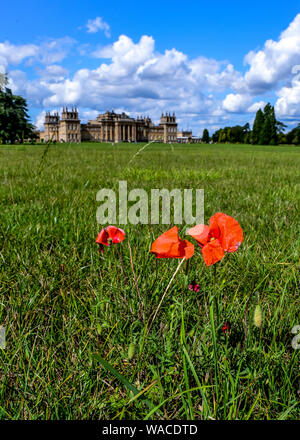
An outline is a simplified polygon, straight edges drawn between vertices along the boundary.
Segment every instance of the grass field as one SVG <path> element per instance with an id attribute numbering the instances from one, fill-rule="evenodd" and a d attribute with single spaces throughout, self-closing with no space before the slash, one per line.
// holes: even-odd
<path id="1" fill-rule="evenodd" d="M 292 328 L 299 323 L 299 187 L 300 149 L 296 147 L 265 147 L 238 145 L 151 145 L 130 161 L 141 145 L 120 144 L 113 146 L 107 144 L 51 145 L 41 165 L 44 146 L 0 146 L 1 185 L 0 322 L 6 329 L 7 347 L 0 351 L 0 418 L 6 419 L 295 419 L 299 417 L 299 351 L 292 348 Z M 125 225 L 126 241 L 99 254 L 95 239 L 101 228 L 96 221 L 96 193 L 103 187 L 118 190 L 118 180 L 128 180 L 128 190 L 135 188 L 203 188 L 205 192 L 205 224 L 215 212 L 224 212 L 238 220 L 244 231 L 244 241 L 238 252 L 226 256 L 216 267 L 216 281 L 214 285 L 214 267 L 206 267 L 199 251 L 190 261 L 188 276 L 184 263 L 173 282 L 150 330 L 147 325 L 178 264 L 178 260 L 157 260 L 149 252 L 153 240 L 170 227 L 163 225 Z M 214 315 L 215 329 L 210 325 L 209 298 L 214 292 L 220 310 Z M 263 308 L 263 324 L 260 330 L 253 325 L 253 313 L 257 303 Z M 243 350 L 245 311 L 247 302 L 248 336 Z M 130 261 L 129 241 L 140 295 L 139 299 Z M 190 292 L 187 285 L 194 280 L 201 286 L 199 293 Z M 221 328 L 227 320 L 231 322 L 231 332 L 225 335 Z M 121 270 L 118 249 L 122 252 L 125 277 Z M 185 225 L 180 225 L 180 236 L 185 239 Z"/>

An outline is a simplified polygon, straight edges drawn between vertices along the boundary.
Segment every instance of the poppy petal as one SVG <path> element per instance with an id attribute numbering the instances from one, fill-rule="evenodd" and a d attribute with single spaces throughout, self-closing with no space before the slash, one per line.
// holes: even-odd
<path id="1" fill-rule="evenodd" d="M 115 226 L 109 226 L 101 230 L 96 239 L 96 243 L 103 245 L 109 246 L 109 241 L 110 239 L 113 244 L 116 244 L 122 242 L 125 238 L 125 233 L 122 229 L 118 228 Z"/>
<path id="2" fill-rule="evenodd" d="M 104 245 L 109 246 L 108 240 L 109 236 L 109 235 L 105 229 L 102 229 L 98 235 L 96 239 L 96 243 L 101 244 L 99 245 Z"/>
<path id="3" fill-rule="evenodd" d="M 178 237 L 178 230 L 177 226 L 175 226 L 164 233 L 156 239 L 153 243 L 151 248 L 151 252 L 155 254 L 157 258 L 184 258 L 189 259 L 194 253 L 194 246 L 186 240 L 183 240 Z"/>
<path id="4" fill-rule="evenodd" d="M 243 241 L 243 231 L 238 222 L 234 218 L 223 213 L 216 213 L 210 220 L 210 228 L 209 226 L 211 236 L 219 239 L 221 245 L 226 252 L 235 252 Z"/>
<path id="5" fill-rule="evenodd" d="M 199 224 L 192 228 L 191 228 L 187 231 L 187 235 L 189 235 L 196 239 L 199 244 L 204 245 L 207 243 L 209 232 L 209 228 L 207 225 Z"/>
<path id="6" fill-rule="evenodd" d="M 204 260 L 205 264 L 208 266 L 215 264 L 223 258 L 225 254 L 224 250 L 221 245 L 218 239 L 212 241 L 205 245 L 202 249 L 202 253 Z"/>
<path id="7" fill-rule="evenodd" d="M 175 226 L 158 237 L 153 243 L 151 248 L 151 252 L 157 254 L 157 255 L 159 259 L 164 257 L 159 257 L 158 255 L 166 255 L 171 252 L 171 250 L 172 246 L 177 245 L 176 244 L 178 240 L 178 228 Z"/>
<path id="8" fill-rule="evenodd" d="M 195 249 L 193 244 L 186 240 L 183 241 L 184 245 L 184 255 L 186 259 L 187 259 L 191 258 L 194 254 L 194 249 Z M 181 258 L 181 257 L 182 256 L 178 257 Z"/>
<path id="9" fill-rule="evenodd" d="M 125 232 L 121 229 L 117 227 L 113 226 L 108 226 L 106 229 L 109 235 L 109 238 L 111 238 L 113 244 L 119 243 L 123 241 L 125 238 Z"/>

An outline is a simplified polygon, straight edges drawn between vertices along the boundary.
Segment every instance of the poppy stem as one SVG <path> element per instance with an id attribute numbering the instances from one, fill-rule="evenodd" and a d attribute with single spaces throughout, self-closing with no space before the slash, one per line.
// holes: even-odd
<path id="1" fill-rule="evenodd" d="M 141 305 L 143 306 L 143 303 L 141 297 L 137 280 L 134 269 L 132 255 L 131 247 L 128 239 L 128 245 L 130 257 L 130 263 L 133 275 L 139 300 Z M 138 314 L 141 321 L 144 322 L 144 318 L 141 315 L 139 311 L 138 310 Z M 144 316 L 144 312 L 143 310 L 143 314 Z"/>
<path id="2" fill-rule="evenodd" d="M 186 263 L 186 276 L 188 276 L 189 272 L 189 260 L 187 260 Z"/>
<path id="3" fill-rule="evenodd" d="M 215 377 L 216 391 L 217 402 L 218 401 L 219 389 L 218 390 L 219 378 L 219 369 L 218 360 L 217 339 L 217 335 L 215 323 L 214 312 L 214 304 L 216 309 L 217 315 L 217 329 L 219 324 L 219 312 L 217 295 L 216 280 L 216 266 L 214 265 L 213 273 L 214 293 L 210 296 L 209 301 L 209 311 L 213 344 L 214 362 Z"/>
<path id="4" fill-rule="evenodd" d="M 120 262 L 120 264 L 123 276 L 124 276 L 124 283 L 126 286 L 127 282 L 127 279 L 124 268 L 122 253 L 120 249 L 119 250 L 119 246 L 116 246 Z"/>
<path id="5" fill-rule="evenodd" d="M 181 266 L 186 259 L 185 256 L 180 263 L 178 265 L 170 280 L 170 281 L 166 289 L 165 290 L 160 302 L 155 312 L 150 324 L 148 328 L 148 332 L 152 325 L 158 312 L 165 297 L 173 281 Z"/>
<path id="6" fill-rule="evenodd" d="M 254 291 L 255 290 L 253 290 L 250 295 L 246 303 L 245 310 L 245 328 L 245 334 L 242 348 L 242 352 L 244 351 L 246 343 L 248 331 L 247 318 L 248 307 L 251 299 L 253 295 Z"/>
<path id="7" fill-rule="evenodd" d="M 217 326 L 219 326 L 219 301 L 217 289 L 217 268 L 215 263 L 214 268 L 214 298 L 216 310 L 217 320 Z"/>

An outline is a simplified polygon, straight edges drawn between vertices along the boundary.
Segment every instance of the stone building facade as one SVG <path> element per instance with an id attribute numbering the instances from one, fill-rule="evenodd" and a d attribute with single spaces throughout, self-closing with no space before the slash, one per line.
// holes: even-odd
<path id="1" fill-rule="evenodd" d="M 84 141 L 113 142 L 143 142 L 158 141 L 166 143 L 171 142 L 176 142 L 177 138 L 177 124 L 175 114 L 166 113 L 161 115 L 160 123 L 156 126 L 149 117 L 138 117 L 135 119 L 130 117 L 124 113 L 118 114 L 113 111 L 101 114 L 94 120 L 90 120 L 83 125 L 80 121 L 77 109 L 72 109 L 64 108 L 62 112 L 61 119 L 57 112 L 52 115 L 48 112 L 46 115 L 44 125 L 44 131 L 40 133 L 40 139 L 46 142 L 50 140 L 58 142 L 80 142 Z"/>

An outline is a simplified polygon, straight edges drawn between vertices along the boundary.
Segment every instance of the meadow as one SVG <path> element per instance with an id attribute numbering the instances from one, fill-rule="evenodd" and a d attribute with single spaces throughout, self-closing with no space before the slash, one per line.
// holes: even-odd
<path id="1" fill-rule="evenodd" d="M 98 144 L 51 144 L 45 155 L 45 145 L 0 146 L 1 199 L 0 224 L 0 324 L 6 328 L 6 348 L 0 351 L 0 419 L 185 419 L 221 419 L 236 420 L 259 419 L 299 419 L 299 351 L 292 348 L 292 327 L 300 325 L 299 306 L 299 189 L 300 149 L 292 146 L 271 147 L 239 145 L 174 145 L 152 144 L 135 156 L 142 144 Z M 102 188 L 118 189 L 118 180 L 127 180 L 129 190 L 135 188 L 203 188 L 205 192 L 205 224 L 215 212 L 223 212 L 238 220 L 245 234 L 240 249 L 212 267 L 205 267 L 199 246 L 187 267 L 183 264 L 173 281 L 153 324 L 148 325 L 178 264 L 178 260 L 169 259 L 157 260 L 150 252 L 152 242 L 172 225 L 119 225 L 126 231 L 126 238 L 119 246 L 112 246 L 99 253 L 95 240 L 101 227 L 96 221 L 96 193 Z M 208 302 L 213 290 L 218 302 L 218 310 L 214 310 L 215 329 L 211 324 Z M 253 313 L 258 303 L 264 316 L 261 329 L 253 325 Z M 188 286 L 194 280 L 200 285 L 200 292 L 189 291 Z M 181 238 L 185 238 L 186 225 L 178 225 Z M 222 330 L 225 322 L 230 322 L 230 333 Z M 247 318 L 248 333 L 245 341 L 245 314 Z"/>

